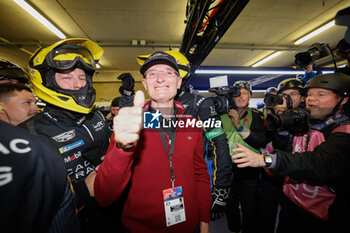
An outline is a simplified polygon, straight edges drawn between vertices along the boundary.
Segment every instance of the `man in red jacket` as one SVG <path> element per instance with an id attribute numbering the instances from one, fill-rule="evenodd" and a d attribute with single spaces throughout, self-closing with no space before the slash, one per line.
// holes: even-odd
<path id="1" fill-rule="evenodd" d="M 202 135 L 200 126 L 193 117 L 184 115 L 185 107 L 180 103 L 173 100 L 181 83 L 181 79 L 176 61 L 171 55 L 163 52 L 156 52 L 149 57 L 139 70 L 144 78 L 142 82 L 151 100 L 144 105 L 144 94 L 140 91 L 136 93 L 133 107 L 123 107 L 114 119 L 114 133 L 104 161 L 99 167 L 94 184 L 95 197 L 101 205 L 106 206 L 112 203 L 125 193 L 126 198 L 122 215 L 122 221 L 129 232 L 209 232 L 210 206 L 211 201 L 210 192 L 210 182 L 206 164 L 203 155 Z"/>

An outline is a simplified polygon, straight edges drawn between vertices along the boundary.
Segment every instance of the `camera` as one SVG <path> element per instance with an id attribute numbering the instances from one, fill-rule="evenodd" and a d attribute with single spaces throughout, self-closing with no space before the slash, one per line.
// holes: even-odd
<path id="1" fill-rule="evenodd" d="M 228 113 L 230 109 L 235 108 L 233 109 L 237 109 L 237 107 L 232 97 L 236 97 L 240 96 L 240 89 L 236 87 L 230 87 L 224 86 L 226 87 L 210 88 L 209 87 L 208 91 L 215 94 L 217 95 L 209 98 L 214 102 L 216 112 L 221 115 L 222 114 Z"/>
<path id="2" fill-rule="evenodd" d="M 291 133 L 303 133 L 308 131 L 310 126 L 310 111 L 306 109 L 302 108 L 295 108 L 293 109 L 289 109 L 283 112 L 281 115 L 277 115 L 273 112 L 267 115 L 266 120 L 266 127 L 268 131 L 281 131 L 285 130 Z"/>
<path id="3" fill-rule="evenodd" d="M 292 102 L 290 96 L 285 94 L 267 94 L 264 99 L 264 102 L 266 106 L 266 108 L 270 109 L 277 105 L 279 105 L 283 104 L 284 99 L 286 99 L 288 109 L 292 108 Z"/>
<path id="4" fill-rule="evenodd" d="M 330 50 L 327 44 L 323 43 L 316 43 L 312 45 L 311 45 L 309 49 L 307 51 L 298 53 L 295 56 L 295 64 L 296 64 L 302 68 L 306 68 L 307 66 L 311 64 L 318 59 L 322 58 L 331 54 Z"/>

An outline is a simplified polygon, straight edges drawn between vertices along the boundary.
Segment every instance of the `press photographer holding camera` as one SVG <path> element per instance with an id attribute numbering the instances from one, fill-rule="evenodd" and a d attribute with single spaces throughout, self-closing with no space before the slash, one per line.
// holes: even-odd
<path id="1" fill-rule="evenodd" d="M 350 75 L 350 44 L 345 41 L 345 39 L 343 39 L 339 41 L 336 47 L 336 54 L 341 57 L 347 60 L 347 62 L 346 66 L 338 69 L 338 71 L 348 75 Z"/>
<path id="2" fill-rule="evenodd" d="M 232 104 L 231 105 L 226 113 L 220 116 L 222 121 L 224 130 L 227 136 L 231 155 L 232 156 L 232 149 L 236 148 L 236 143 L 243 144 L 256 151 L 261 147 L 266 147 L 267 139 L 265 133 L 264 118 L 262 112 L 248 107 L 249 101 L 252 94 L 251 84 L 247 81 L 236 81 L 233 86 L 233 88 L 241 90 L 238 96 L 232 95 L 231 98 L 226 101 Z M 229 198 L 227 214 L 228 227 L 230 231 L 237 232 L 241 231 L 241 219 L 239 205 L 242 209 L 242 232 L 258 232 L 259 226 L 259 195 L 259 184 L 260 168 L 254 168 L 242 169 L 235 166 L 233 168 L 233 174 L 234 174 Z"/>
<path id="3" fill-rule="evenodd" d="M 295 78 L 291 78 L 283 80 L 279 83 L 276 94 L 267 94 L 264 99 L 267 112 L 266 119 L 266 124 L 268 135 L 271 141 L 267 146 L 267 150 L 278 149 L 288 152 L 292 152 L 292 146 L 294 134 L 305 131 L 307 131 L 309 122 L 308 112 L 301 107 L 304 105 L 304 91 L 302 82 Z M 276 219 L 279 205 L 280 205 L 283 195 L 282 189 L 283 187 L 283 177 L 276 175 L 267 169 L 263 169 L 261 177 L 261 205 L 260 232 L 265 233 L 274 232 Z"/>
<path id="4" fill-rule="evenodd" d="M 307 51 L 301 52 L 296 54 L 295 57 L 295 63 L 298 67 L 302 68 L 305 72 L 304 76 L 301 80 L 304 86 L 311 78 L 312 78 L 317 75 L 322 73 L 321 72 L 314 63 L 318 59 L 322 58 L 331 54 L 332 53 L 330 48 L 328 44 L 322 43 L 313 43 Z"/>
<path id="5" fill-rule="evenodd" d="M 306 106 L 310 111 L 310 115 L 312 119 L 312 127 L 308 133 L 295 136 L 293 142 L 293 153 L 289 153 L 279 150 L 275 150 L 270 153 L 257 154 L 242 146 L 234 151 L 239 153 L 234 157 L 238 167 L 258 167 L 265 166 L 281 175 L 290 176 L 285 181 L 283 189 L 285 198 L 280 212 L 278 232 L 349 232 L 350 228 L 349 215 L 350 198 L 349 183 L 349 142 L 350 138 L 349 119 L 344 113 L 344 109 L 348 103 L 350 88 L 350 76 L 337 72 L 333 74 L 324 74 L 316 76 L 306 84 L 307 95 L 306 100 Z"/>

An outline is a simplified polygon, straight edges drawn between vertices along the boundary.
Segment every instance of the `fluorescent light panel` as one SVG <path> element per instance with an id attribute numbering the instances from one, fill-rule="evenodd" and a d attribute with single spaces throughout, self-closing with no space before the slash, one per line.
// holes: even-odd
<path id="1" fill-rule="evenodd" d="M 201 69 L 194 72 L 197 74 L 235 74 L 260 75 L 260 74 L 263 75 L 263 74 L 268 75 L 268 74 L 273 75 L 288 75 L 305 74 L 305 71 L 297 70 L 279 70 L 281 71 L 275 70 L 213 70 Z M 333 73 L 335 71 L 322 71 L 323 74 L 329 73 Z"/>
<path id="2" fill-rule="evenodd" d="M 12 0 L 30 14 L 42 24 L 47 28 L 61 39 L 66 39 L 67 37 L 58 29 L 46 19 L 32 7 L 27 3 L 23 0 Z"/>
<path id="3" fill-rule="evenodd" d="M 298 45 L 313 37 L 326 30 L 334 26 L 335 24 L 335 20 L 332 20 L 332 21 L 317 29 L 303 37 L 296 41 L 294 42 L 296 43 L 293 44 Z"/>
<path id="4" fill-rule="evenodd" d="M 257 67 L 276 57 L 282 53 L 283 52 L 280 51 L 276 52 L 263 59 L 256 63 L 251 66 L 253 67 Z"/>

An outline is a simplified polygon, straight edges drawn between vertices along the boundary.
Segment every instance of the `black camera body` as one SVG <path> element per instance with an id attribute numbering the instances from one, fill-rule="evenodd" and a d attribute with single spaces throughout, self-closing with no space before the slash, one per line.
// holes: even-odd
<path id="1" fill-rule="evenodd" d="M 296 64 L 302 68 L 306 68 L 307 66 L 311 64 L 318 59 L 322 58 L 331 54 L 331 52 L 327 44 L 323 43 L 316 43 L 312 45 L 311 45 L 309 49 L 307 51 L 298 53 L 295 56 L 295 64 Z"/>
<path id="2" fill-rule="evenodd" d="M 292 108 L 292 101 L 289 95 L 283 94 L 267 94 L 264 99 L 264 102 L 266 106 L 266 108 L 271 109 L 274 107 L 274 106 L 283 104 L 284 99 L 286 99 L 287 104 L 287 108 L 290 109 Z"/>
<path id="3" fill-rule="evenodd" d="M 311 119 L 309 110 L 302 108 L 296 108 L 292 109 L 289 109 L 283 112 L 281 115 L 277 115 L 273 112 L 267 115 L 266 120 L 266 126 L 268 131 L 283 131 L 285 130 L 289 132 L 294 134 L 297 133 L 303 133 L 308 132 L 310 125 L 310 121 Z"/>
<path id="4" fill-rule="evenodd" d="M 213 102 L 214 103 L 216 112 L 221 115 L 222 114 L 228 113 L 230 109 L 237 109 L 237 107 L 233 99 L 233 97 L 241 96 L 240 95 L 240 89 L 236 87 L 230 87 L 224 86 L 226 87 L 210 88 L 209 87 L 208 91 L 215 94 L 217 95 L 213 97 L 210 97 Z"/>

